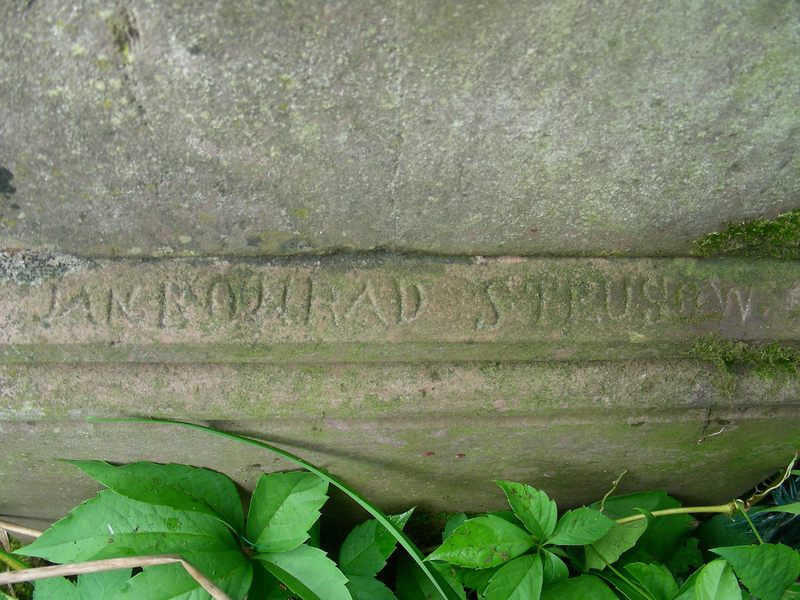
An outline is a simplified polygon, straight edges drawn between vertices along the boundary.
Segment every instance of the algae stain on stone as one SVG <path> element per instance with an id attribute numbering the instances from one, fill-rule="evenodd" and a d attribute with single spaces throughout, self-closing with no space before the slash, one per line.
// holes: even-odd
<path id="1" fill-rule="evenodd" d="M 773 219 L 761 219 L 735 224 L 729 224 L 726 230 L 705 235 L 694 242 L 695 254 L 702 257 L 727 256 L 758 258 L 774 258 L 782 260 L 800 260 L 800 208 L 780 215 Z"/>

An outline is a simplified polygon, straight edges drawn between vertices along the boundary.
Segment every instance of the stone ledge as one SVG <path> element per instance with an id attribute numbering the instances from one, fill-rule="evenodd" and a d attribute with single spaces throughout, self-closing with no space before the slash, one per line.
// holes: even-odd
<path id="1" fill-rule="evenodd" d="M 330 257 L 326 259 L 259 262 L 208 259 L 98 260 L 33 283 L 7 278 L 0 285 L 0 361 L 6 363 L 69 362 L 231 362 L 282 363 L 581 360 L 679 357 L 701 336 L 711 334 L 756 342 L 778 340 L 791 343 L 800 340 L 800 263 L 734 260 L 662 259 L 519 259 L 352 258 Z"/>

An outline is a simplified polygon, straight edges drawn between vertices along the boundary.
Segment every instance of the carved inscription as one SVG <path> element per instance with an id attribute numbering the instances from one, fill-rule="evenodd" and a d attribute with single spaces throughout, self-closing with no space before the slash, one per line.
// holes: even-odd
<path id="1" fill-rule="evenodd" d="M 118 270 L 96 277 L 69 277 L 27 292 L 16 322 L 31 322 L 42 332 L 58 332 L 62 339 L 74 333 L 87 339 L 110 340 L 152 339 L 236 343 L 343 340 L 404 341 L 590 339 L 594 336 L 621 337 L 644 330 L 652 338 L 717 332 L 758 336 L 765 318 L 774 329 L 800 328 L 800 276 L 757 284 L 742 284 L 714 275 L 674 275 L 679 269 L 659 268 L 670 261 L 649 261 L 650 268 L 626 268 L 613 261 L 533 260 L 496 267 L 479 267 L 463 264 L 413 274 L 413 269 L 404 269 L 402 274 L 379 266 L 348 271 L 320 268 L 226 266 L 207 270 L 178 263 L 175 268 L 148 272 L 147 265 Z M 0 287 L 0 308 L 7 313 L 13 304 L 3 300 Z"/>
<path id="2" fill-rule="evenodd" d="M 484 306 L 475 321 L 475 330 L 499 328 L 509 315 L 525 313 L 525 319 L 533 326 L 564 326 L 588 324 L 652 324 L 664 322 L 693 323 L 708 321 L 721 321 L 743 325 L 747 324 L 754 315 L 754 291 L 749 287 L 724 284 L 717 280 L 682 281 L 661 276 L 620 275 L 567 278 L 542 274 L 519 281 L 519 277 L 510 277 L 505 280 L 493 280 L 483 285 L 480 291 Z"/>

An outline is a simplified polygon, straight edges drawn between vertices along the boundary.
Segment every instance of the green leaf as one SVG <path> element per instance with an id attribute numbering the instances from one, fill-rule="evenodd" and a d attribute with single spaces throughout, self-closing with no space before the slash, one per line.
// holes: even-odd
<path id="1" fill-rule="evenodd" d="M 543 578 L 544 584 L 551 584 L 568 578 L 569 574 L 568 568 L 562 559 L 546 549 L 542 549 L 540 552 L 543 564 Z"/>
<path id="2" fill-rule="evenodd" d="M 482 594 L 491 579 L 494 575 L 503 565 L 487 569 L 473 569 L 459 568 L 458 576 L 464 587 L 478 591 L 480 596 Z"/>
<path id="3" fill-rule="evenodd" d="M 319 510 L 327 500 L 327 482 L 313 474 L 302 472 L 276 473 L 262 475 L 252 495 L 246 530 L 248 539 L 257 547 L 258 551 L 270 553 L 287 551 L 299 546 L 309 538 L 308 531 L 320 516 Z"/>
<path id="4" fill-rule="evenodd" d="M 185 511 L 195 511 L 218 517 L 239 532 L 243 532 L 244 522 L 241 498 L 233 481 L 225 475 L 208 469 L 179 464 L 160 464 L 149 462 L 139 462 L 118 466 L 114 466 L 102 461 L 88 461 L 68 460 L 67 462 L 79 468 L 101 484 L 118 493 L 131 499 L 156 505 L 166 506 Z"/>
<path id="5" fill-rule="evenodd" d="M 633 547 L 646 530 L 648 525 L 645 519 L 624 524 L 614 523 L 612 528 L 600 539 L 585 548 L 585 568 L 602 570 L 609 564 L 615 563 L 623 553 Z"/>
<path id="6" fill-rule="evenodd" d="M 304 600 L 353 600 L 346 586 L 347 579 L 344 575 L 328 557 L 324 551 L 308 546 L 301 545 L 288 551 L 271 553 L 262 553 L 255 556 L 269 572 Z"/>
<path id="7" fill-rule="evenodd" d="M 193 600 L 198 597 L 206 598 L 207 594 L 196 580 L 179 564 L 168 564 L 148 567 L 128 581 L 118 594 L 114 596 L 114 600 Z M 213 549 L 206 551 L 190 551 L 182 553 L 182 557 L 208 577 L 234 600 L 242 600 L 250 588 L 253 574 L 252 563 L 237 549 L 224 550 Z"/>
<path id="8" fill-rule="evenodd" d="M 467 514 L 463 513 L 458 513 L 449 517 L 445 525 L 444 529 L 442 533 L 442 542 L 444 542 L 457 528 L 468 520 Z"/>
<path id="9" fill-rule="evenodd" d="M 441 574 L 431 565 L 425 562 L 424 555 L 409 537 L 395 527 L 384 513 L 355 490 L 336 477 L 317 467 L 311 463 L 283 449 L 256 439 L 188 422 L 145 418 L 104 418 L 88 417 L 89 421 L 99 423 L 138 423 L 150 425 L 166 425 L 191 429 L 264 450 L 300 466 L 333 485 L 354 501 L 389 530 L 398 542 L 405 550 L 438 592 L 440 598 L 448 600 L 457 600 L 461 597 L 442 580 Z"/>
<path id="10" fill-rule="evenodd" d="M 515 515 L 533 535 L 536 541 L 545 541 L 553 534 L 557 520 L 557 509 L 555 501 L 550 499 L 547 494 L 528 485 L 501 480 L 496 482 L 506 495 L 509 503 Z"/>
<path id="11" fill-rule="evenodd" d="M 780 512 L 793 514 L 800 515 L 800 502 L 783 505 L 766 508 L 758 512 Z"/>
<path id="12" fill-rule="evenodd" d="M 614 527 L 616 523 L 598 511 L 587 507 L 566 512 L 557 523 L 553 536 L 546 541 L 550 544 L 563 545 L 588 545 L 600 539 Z"/>
<path id="13" fill-rule="evenodd" d="M 740 546 L 710 549 L 711 551 L 721 556 L 730 563 L 735 573 L 752 594 L 763 600 L 778 600 L 787 588 L 800 577 L 800 553 L 782 544 L 759 544 L 761 545 Z"/>
<path id="14" fill-rule="evenodd" d="M 251 588 L 248 597 L 254 600 L 292 600 L 293 596 L 292 591 L 266 570 L 262 563 L 258 561 L 253 561 L 253 578 Z"/>
<path id="15" fill-rule="evenodd" d="M 355 527 L 348 535 L 342 544 L 339 555 L 339 567 L 347 576 L 356 575 L 368 577 L 374 576 L 384 568 L 387 560 L 396 547 L 396 540 L 386 529 L 375 520 L 370 520 Z M 399 529 L 403 528 L 414 510 L 412 509 L 403 514 L 389 517 Z"/>
<path id="16" fill-rule="evenodd" d="M 539 600 L 543 581 L 542 562 L 538 554 L 529 554 L 517 558 L 503 565 L 490 580 L 483 594 L 484 600 Z"/>
<path id="17" fill-rule="evenodd" d="M 698 540 L 694 537 L 687 537 L 679 547 L 675 551 L 667 562 L 667 566 L 674 574 L 679 575 L 684 574 L 703 565 L 704 561 L 702 554 L 698 546 Z"/>
<path id="18" fill-rule="evenodd" d="M 781 600 L 800 600 L 800 582 L 792 584 L 789 589 L 785 592 Z"/>
<path id="19" fill-rule="evenodd" d="M 649 558 L 658 562 L 666 562 L 679 546 L 686 535 L 690 530 L 693 520 L 691 516 L 678 514 L 658 517 L 650 522 L 645 532 L 637 542 L 637 549 L 644 551 Z M 607 498 L 602 512 L 614 520 L 634 515 L 641 510 L 651 513 L 654 511 L 680 507 L 681 503 L 662 490 L 652 492 L 642 492 Z M 590 506 L 599 509 L 599 502 Z"/>
<path id="20" fill-rule="evenodd" d="M 76 586 L 63 577 L 58 577 L 36 581 L 34 591 L 34 600 L 111 600 L 131 577 L 131 569 L 120 569 L 109 571 L 85 574 L 78 577 Z"/>
<path id="21" fill-rule="evenodd" d="M 694 582 L 694 595 L 697 600 L 733 600 L 741 597 L 740 588 L 731 567 L 725 560 L 717 559 L 704 566 L 699 572 Z"/>
<path id="22" fill-rule="evenodd" d="M 105 558 L 172 553 L 184 554 L 190 550 L 219 551 L 238 547 L 228 528 L 217 518 L 202 513 L 176 510 L 169 507 L 146 504 L 106 490 L 77 507 L 68 516 L 54 524 L 31 544 L 15 551 L 19 554 L 44 558 L 52 562 L 65 563 Z"/>
<path id="23" fill-rule="evenodd" d="M 577 577 L 568 579 L 542 587 L 541 600 L 617 600 L 616 596 L 600 578 L 590 575 L 582 575 Z"/>
<path id="24" fill-rule="evenodd" d="M 440 593 L 417 565 L 407 557 L 403 557 L 398 564 L 396 584 L 396 592 L 399 600 L 437 600 L 441 598 Z M 431 564 L 430 567 L 436 570 L 437 575 L 452 597 L 461 600 L 466 600 L 466 593 L 457 578 L 454 568 L 449 565 Z"/>
<path id="25" fill-rule="evenodd" d="M 382 582 L 372 577 L 354 575 L 348 576 L 349 580 L 346 585 L 354 600 L 398 600 L 393 592 Z"/>
<path id="26" fill-rule="evenodd" d="M 425 560 L 440 560 L 456 565 L 471 568 L 489 568 L 506 562 L 522 554 L 532 547 L 534 543 L 531 535 L 526 531 L 497 516 L 487 515 L 468 520 L 457 528 L 449 538 Z"/>
<path id="27" fill-rule="evenodd" d="M 75 585 L 63 577 L 55 577 L 47 579 L 41 580 L 35 582 L 33 600 L 82 600 L 82 599 Z M 3 595 L 0 595 L 3 600 L 11 597 Z"/>
<path id="28" fill-rule="evenodd" d="M 643 587 L 652 595 L 655 600 L 671 600 L 678 594 L 678 585 L 671 573 L 665 566 L 658 564 L 631 563 L 624 566 L 624 570 L 628 572 Z"/>

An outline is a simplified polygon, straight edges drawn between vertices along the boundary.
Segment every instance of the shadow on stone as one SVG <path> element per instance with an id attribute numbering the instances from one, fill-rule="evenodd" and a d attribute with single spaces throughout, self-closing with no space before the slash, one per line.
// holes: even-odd
<path id="1" fill-rule="evenodd" d="M 7 198 L 16 192 L 16 188 L 10 183 L 13 178 L 13 173 L 4 167 L 0 166 L 0 194 Z"/>

